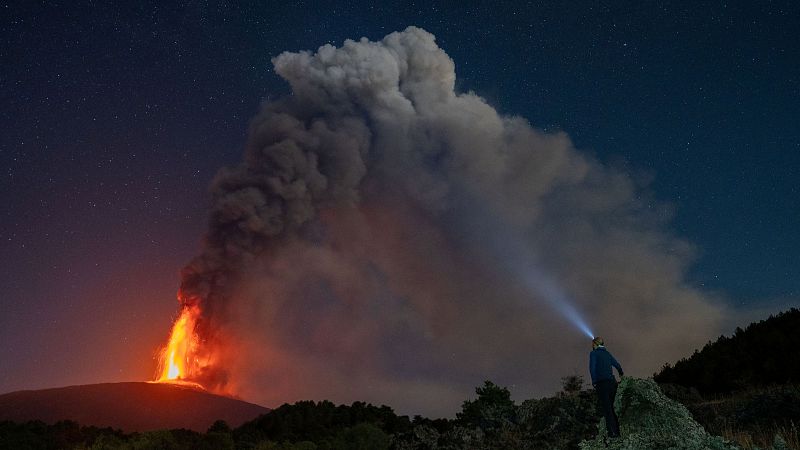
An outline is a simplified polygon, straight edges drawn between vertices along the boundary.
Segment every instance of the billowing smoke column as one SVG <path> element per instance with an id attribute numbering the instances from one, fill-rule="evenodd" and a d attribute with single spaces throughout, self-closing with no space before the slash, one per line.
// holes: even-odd
<path id="1" fill-rule="evenodd" d="M 235 393 L 270 406 L 300 399 L 362 400 L 390 404 L 402 412 L 451 415 L 477 384 L 488 378 L 513 387 L 516 395 L 529 396 L 552 392 L 563 375 L 583 371 L 591 333 L 577 311 L 590 317 L 631 373 L 651 371 L 716 334 L 724 313 L 712 300 L 683 282 L 692 247 L 665 231 L 670 209 L 653 201 L 630 175 L 603 165 L 575 149 L 566 134 L 537 132 L 524 118 L 501 116 L 477 94 L 455 92 L 455 65 L 427 31 L 412 27 L 378 41 L 346 41 L 340 49 L 327 44 L 315 52 L 284 53 L 274 59 L 275 72 L 290 83 L 292 95 L 266 103 L 252 122 L 243 164 L 219 172 L 211 188 L 210 226 L 203 252 L 184 269 L 179 297 L 185 311 L 198 311 L 191 344 L 184 346 L 189 367 L 183 376 L 211 389 Z M 568 323 L 573 321 L 587 336 L 574 332 Z M 680 323 L 680 334 L 670 327 Z"/>

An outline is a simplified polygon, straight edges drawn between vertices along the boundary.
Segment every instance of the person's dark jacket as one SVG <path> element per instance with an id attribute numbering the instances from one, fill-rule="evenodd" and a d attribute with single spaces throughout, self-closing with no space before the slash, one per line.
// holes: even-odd
<path id="1" fill-rule="evenodd" d="M 602 380 L 615 380 L 611 367 L 615 367 L 622 378 L 623 374 L 623 370 L 621 366 L 611 354 L 602 346 L 600 346 L 590 352 L 590 373 L 593 385 Z"/>

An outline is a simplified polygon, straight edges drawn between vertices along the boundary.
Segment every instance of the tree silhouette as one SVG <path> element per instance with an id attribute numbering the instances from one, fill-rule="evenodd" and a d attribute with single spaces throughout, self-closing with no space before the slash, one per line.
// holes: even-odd
<path id="1" fill-rule="evenodd" d="M 762 321 L 751 324 L 744 329 L 737 328 L 731 337 L 721 336 L 714 342 L 707 343 L 702 350 L 696 351 L 688 358 L 681 359 L 672 366 L 667 364 L 653 378 L 660 383 L 670 383 L 698 389 L 703 394 L 729 393 L 753 387 L 800 383 L 800 359 L 797 354 L 800 343 L 800 310 L 793 308 Z"/>

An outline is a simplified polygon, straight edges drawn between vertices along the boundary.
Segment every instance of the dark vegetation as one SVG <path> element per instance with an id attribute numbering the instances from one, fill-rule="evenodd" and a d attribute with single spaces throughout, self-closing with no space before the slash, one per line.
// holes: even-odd
<path id="1" fill-rule="evenodd" d="M 477 398 L 463 402 L 462 411 L 453 420 L 398 416 L 387 406 L 378 407 L 360 402 L 348 406 L 322 402 L 305 401 L 284 405 L 235 429 L 230 429 L 224 421 L 218 421 L 205 433 L 183 430 L 166 430 L 128 434 L 108 428 L 84 427 L 68 420 L 51 425 L 36 421 L 26 423 L 0 422 L 0 449 L 231 449 L 296 450 L 359 449 L 368 450 L 393 449 L 493 449 L 526 448 L 549 449 L 576 448 L 579 441 L 593 436 L 596 430 L 594 393 L 583 389 L 583 378 L 576 376 L 564 378 L 565 390 L 550 398 L 527 400 L 518 405 L 510 397 L 509 391 L 488 381 L 476 390 Z"/>
<path id="2" fill-rule="evenodd" d="M 738 328 L 731 337 L 722 336 L 687 358 L 678 361 L 674 366 L 667 365 L 653 377 L 661 386 L 666 395 L 684 404 L 699 423 L 712 433 L 727 437 L 746 449 L 771 445 L 776 434 L 783 436 L 790 448 L 799 449 L 798 430 L 800 426 L 800 310 L 793 308 L 762 321 L 751 324 L 744 329 Z"/>
<path id="3" fill-rule="evenodd" d="M 332 449 L 355 448 L 388 448 L 389 435 L 405 432 L 412 428 L 408 416 L 398 416 L 387 406 L 378 407 L 358 401 L 349 406 L 337 406 L 328 401 L 317 402 L 309 401 L 302 401 L 291 405 L 286 404 L 234 430 L 231 435 L 239 448 L 255 448 L 259 443 L 268 442 L 289 443 L 308 442 L 316 446 L 305 444 L 305 448 Z M 348 443 L 354 443 L 354 447 L 347 447 Z"/>
<path id="4" fill-rule="evenodd" d="M 655 381 L 661 384 L 673 384 L 696 389 L 701 395 L 724 394 L 760 387 L 790 384 L 800 384 L 800 310 L 793 308 L 787 311 L 748 326 L 743 330 L 739 327 L 731 337 L 721 336 L 714 342 L 709 342 L 701 351 L 696 351 L 691 357 L 682 359 L 673 366 L 667 365 L 658 373 L 654 375 Z"/>
<path id="5" fill-rule="evenodd" d="M 476 389 L 476 398 L 464 402 L 455 419 L 432 419 L 396 415 L 391 408 L 356 402 L 349 406 L 307 401 L 284 405 L 232 430 L 223 420 L 217 422 L 205 433 L 183 430 L 167 430 L 138 433 L 126 433 L 108 428 L 83 427 L 73 422 L 60 422 L 50 426 L 37 421 L 21 424 L 0 421 L 0 449 L 259 449 L 263 450 L 394 449 L 444 450 L 455 449 L 577 449 L 581 441 L 590 449 L 599 430 L 594 392 L 586 389 L 582 376 L 573 375 L 562 379 L 562 391 L 551 397 L 514 402 L 509 391 L 488 381 Z M 799 355 L 800 311 L 792 309 L 710 343 L 690 357 L 664 368 L 655 378 L 664 394 L 686 406 L 691 415 L 713 435 L 722 436 L 747 450 L 766 447 L 799 449 L 797 428 L 800 423 Z M 778 440 L 789 445 L 779 447 Z"/>

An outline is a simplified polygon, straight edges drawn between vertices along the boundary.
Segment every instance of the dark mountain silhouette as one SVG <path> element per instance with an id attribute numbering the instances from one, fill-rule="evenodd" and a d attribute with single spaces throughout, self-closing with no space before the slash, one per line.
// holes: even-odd
<path id="1" fill-rule="evenodd" d="M 0 395 L 0 420 L 19 422 L 38 420 L 48 423 L 54 423 L 60 420 L 71 420 L 84 425 L 119 428 L 127 432 L 182 428 L 204 432 L 217 420 L 223 420 L 233 427 L 240 425 L 270 411 L 268 408 L 236 399 L 212 394 L 193 387 L 174 384 L 135 382 L 124 382 L 74 386 L 50 389 L 18 391 Z"/>
<path id="2" fill-rule="evenodd" d="M 653 377 L 659 383 L 669 383 L 697 389 L 702 394 L 722 394 L 760 387 L 800 383 L 800 310 L 793 308 L 761 321 L 752 323 L 743 330 L 739 327 L 731 337 L 721 336 L 714 342 L 709 342 L 705 347 L 688 358 L 681 359 L 672 366 L 667 365 Z"/>

